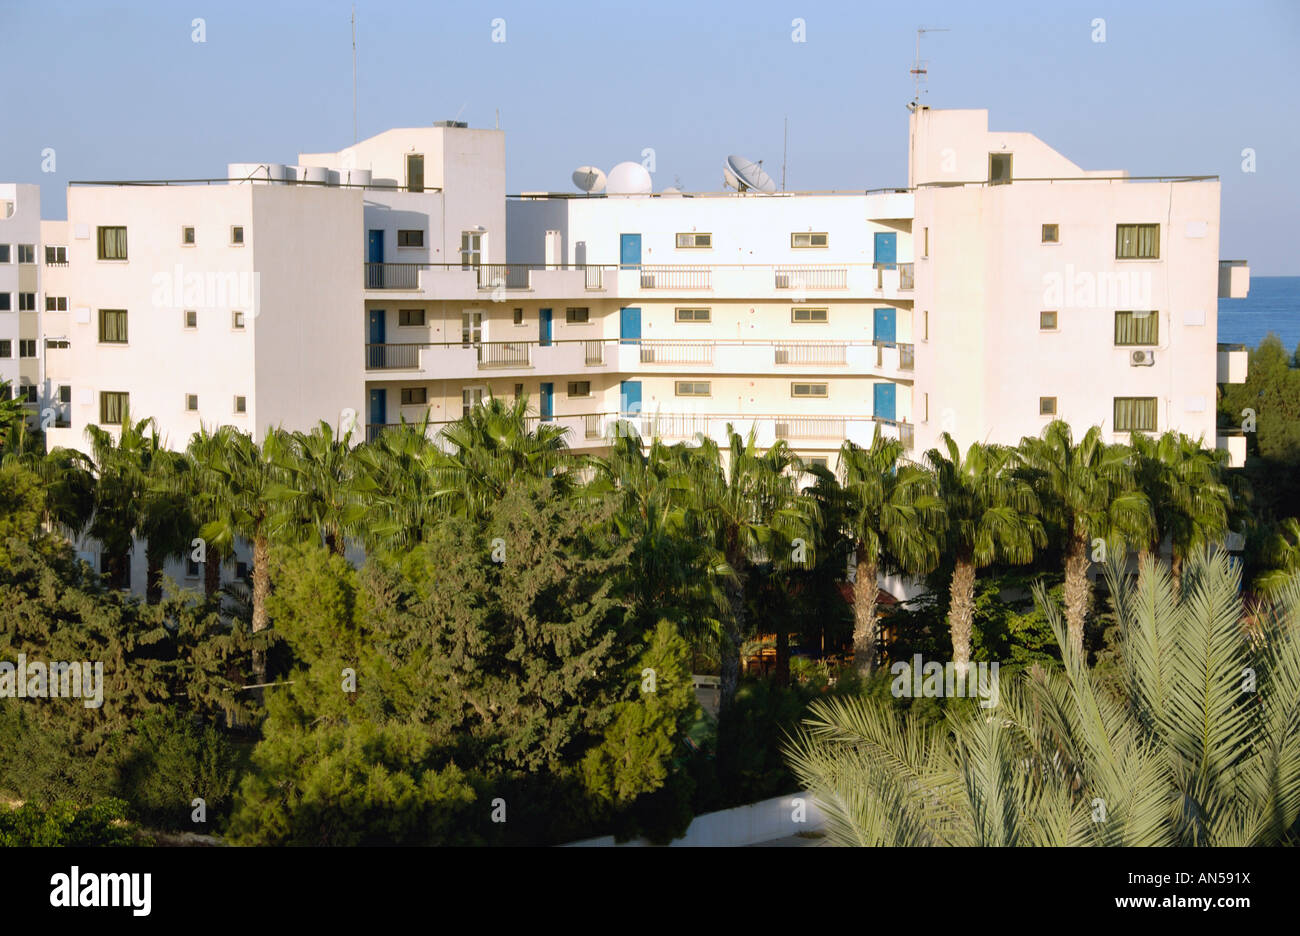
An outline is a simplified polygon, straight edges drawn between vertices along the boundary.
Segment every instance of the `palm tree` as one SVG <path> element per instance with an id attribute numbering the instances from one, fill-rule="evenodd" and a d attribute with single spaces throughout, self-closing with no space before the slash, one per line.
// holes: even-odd
<path id="1" fill-rule="evenodd" d="M 940 539 L 947 524 L 943 504 L 934 494 L 934 477 L 929 471 L 914 463 L 902 463 L 904 448 L 900 440 L 883 438 L 878 424 L 870 448 L 864 449 L 847 440 L 840 451 L 839 484 L 825 474 L 818 481 L 820 499 L 843 502 L 839 512 L 846 526 L 844 533 L 853 543 L 855 571 L 853 587 L 854 625 L 853 637 L 855 669 L 865 676 L 875 669 L 877 650 L 878 606 L 878 574 L 882 571 L 899 571 L 916 575 L 930 572 L 939 562 Z"/>
<path id="2" fill-rule="evenodd" d="M 86 434 L 91 444 L 91 460 L 96 480 L 94 506 L 88 533 L 102 544 L 106 558 L 107 576 L 111 588 L 130 588 L 129 556 L 140 521 L 150 467 L 155 451 L 161 447 L 153 419 L 132 422 L 129 412 L 125 412 L 117 434 L 96 425 L 87 426 Z"/>
<path id="3" fill-rule="evenodd" d="M 1261 558 L 1270 568 L 1257 576 L 1254 585 L 1257 590 L 1266 595 L 1276 596 L 1282 592 L 1286 586 L 1300 571 L 1300 519 L 1288 516 L 1275 528 L 1267 531 Z"/>
<path id="4" fill-rule="evenodd" d="M 1193 550 L 1219 540 L 1227 530 L 1233 499 L 1221 476 L 1226 453 L 1205 450 L 1194 439 L 1169 430 L 1156 439 L 1134 432 L 1131 443 L 1136 460 L 1136 482 L 1149 500 L 1155 524 L 1155 531 L 1149 548 L 1144 544 L 1144 551 L 1156 552 L 1167 536 L 1171 543 L 1171 567 L 1175 588 L 1180 585 L 1185 557 Z"/>
<path id="5" fill-rule="evenodd" d="M 441 455 L 429 435 L 428 415 L 421 423 L 405 423 L 387 429 L 374 440 L 354 450 L 358 471 L 369 479 L 368 513 L 364 527 L 365 544 L 367 548 L 407 549 L 423 541 L 428 535 L 439 514 L 436 473 Z"/>
<path id="6" fill-rule="evenodd" d="M 162 576 L 165 561 L 186 555 L 198 527 L 193 511 L 194 503 L 184 489 L 183 478 L 188 474 L 185 456 L 155 446 L 144 468 L 145 481 L 138 521 L 138 533 L 146 541 L 146 601 L 150 604 L 160 603 L 162 596 Z"/>
<path id="7" fill-rule="evenodd" d="M 1293 579 L 1253 636 L 1243 628 L 1239 580 L 1226 555 L 1190 555 L 1184 592 L 1175 589 L 1168 569 L 1151 564 L 1136 583 L 1123 584 L 1117 567 L 1107 566 L 1120 631 L 1120 686 L 1087 667 L 1057 610 L 1039 589 L 1037 596 L 1056 633 L 1065 667 L 1030 670 L 1016 683 L 999 684 L 993 712 L 970 703 L 938 728 L 927 727 L 911 712 L 902 718 L 887 705 L 861 698 L 813 702 L 805 726 L 786 748 L 794 772 L 828 813 L 830 840 L 843 845 L 962 845 L 1231 846 L 1292 844 L 1300 805 L 1300 579 Z M 1255 674 L 1250 691 L 1243 691 L 1243 673 Z"/>
<path id="8" fill-rule="evenodd" d="M 364 498 L 374 490 L 375 480 L 363 471 L 349 444 L 350 433 L 337 435 L 327 422 L 321 421 L 311 433 L 294 432 L 289 438 L 289 445 L 281 450 L 279 464 L 281 482 L 273 488 L 272 499 L 283 508 L 287 528 L 294 530 L 300 538 L 318 537 L 333 554 L 344 555 L 347 537 L 358 532 L 367 509 Z"/>
<path id="9" fill-rule="evenodd" d="M 440 486 L 435 496 L 448 512 L 470 516 L 480 516 L 489 504 L 500 498 L 518 477 L 554 477 L 561 492 L 569 488 L 566 469 L 580 464 L 569 451 L 565 438 L 568 430 L 554 423 L 538 421 L 535 428 L 530 428 L 526 396 L 519 396 L 511 404 L 494 397 L 473 408 L 461 419 L 444 427 L 439 435 L 440 450 L 435 474 Z"/>
<path id="10" fill-rule="evenodd" d="M 1045 518 L 1058 527 L 1064 542 L 1064 600 L 1070 638 L 1077 653 L 1082 654 L 1084 629 L 1091 602 L 1091 589 L 1088 577 L 1092 544 L 1095 539 L 1103 540 L 1109 555 L 1121 557 L 1127 543 L 1150 543 L 1155 526 L 1147 496 L 1135 487 L 1133 452 L 1125 446 L 1104 444 L 1099 427 L 1092 426 L 1076 446 L 1068 423 L 1054 419 L 1039 438 L 1026 437 L 1021 444 L 1022 456 L 1028 467 L 1027 476 L 1043 505 Z"/>
<path id="11" fill-rule="evenodd" d="M 1046 545 L 1047 537 L 1037 514 L 1041 508 L 1032 487 L 1013 472 L 1019 462 L 1017 450 L 1003 446 L 972 443 L 963 459 L 955 440 L 945 431 L 939 439 L 947 454 L 934 448 L 925 456 L 935 475 L 938 495 L 947 513 L 947 549 L 955 562 L 950 587 L 950 608 L 948 618 L 953 647 L 953 661 L 964 671 L 970 659 L 976 571 L 999 560 L 1020 565 L 1032 561 L 1036 549 Z"/>
<path id="12" fill-rule="evenodd" d="M 745 583 L 751 564 L 757 560 L 778 560 L 789 555 L 789 542 L 807 531 L 811 517 L 809 502 L 799 494 L 797 483 L 798 460 L 782 440 L 760 454 L 754 429 L 744 438 L 727 425 L 728 453 L 725 465 L 717 441 L 703 436 L 691 453 L 691 470 L 677 481 L 689 494 L 688 520 L 725 564 L 714 569 L 728 599 L 721 645 L 721 711 L 729 711 L 739 683 L 741 649 L 747 630 Z"/>

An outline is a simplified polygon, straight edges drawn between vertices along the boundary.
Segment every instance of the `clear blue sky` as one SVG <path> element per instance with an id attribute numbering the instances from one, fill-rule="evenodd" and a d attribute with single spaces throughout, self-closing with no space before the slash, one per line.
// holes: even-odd
<path id="1" fill-rule="evenodd" d="M 923 40 L 921 54 L 932 62 L 927 102 L 933 107 L 985 107 L 993 128 L 1032 132 L 1085 168 L 1123 168 L 1140 175 L 1208 173 L 1223 176 L 1221 255 L 1249 259 L 1256 275 L 1300 274 L 1295 221 L 1300 214 L 1300 54 L 1300 3 L 1256 2 L 921 3 L 665 0 L 406 3 L 358 0 L 360 135 L 456 117 L 491 128 L 498 109 L 507 144 L 509 190 L 570 190 L 569 173 L 579 165 L 639 161 L 646 146 L 656 150 L 656 188 L 717 189 L 723 157 L 734 152 L 759 160 L 779 179 L 783 116 L 790 118 L 788 188 L 853 189 L 905 184 L 908 75 L 917 25 L 950 27 Z M 222 177 L 227 161 L 294 161 L 298 151 L 333 151 L 352 142 L 350 1 L 281 2 L 201 0 L 183 4 L 0 0 L 0 180 L 41 183 L 45 217 L 62 217 L 68 179 Z M 41 173 L 41 150 L 56 149 L 57 173 Z M 206 19 L 206 43 L 192 43 L 190 20 Z M 1241 150 L 1256 150 L 1257 172 L 1241 172 Z M 506 20 L 506 43 L 492 43 L 492 19 Z M 806 20 L 806 43 L 790 41 L 795 17 Z M 1106 43 L 1093 43 L 1091 20 L 1106 20 Z"/>

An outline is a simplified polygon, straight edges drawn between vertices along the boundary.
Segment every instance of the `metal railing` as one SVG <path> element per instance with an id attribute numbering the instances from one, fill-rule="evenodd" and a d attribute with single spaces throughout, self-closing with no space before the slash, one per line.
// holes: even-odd
<path id="1" fill-rule="evenodd" d="M 419 288 L 419 270 L 431 267 L 425 263 L 377 263 L 367 262 L 365 266 L 365 289 L 394 289 L 415 290 Z"/>
<path id="2" fill-rule="evenodd" d="M 584 414 L 584 435 L 586 439 L 593 439 L 602 437 L 602 418 L 600 414 Z"/>
<path id="3" fill-rule="evenodd" d="M 712 267 L 707 265 L 682 265 L 640 265 L 640 286 L 644 289 L 710 289 Z"/>
<path id="4" fill-rule="evenodd" d="M 597 265 L 586 265 L 584 269 L 585 271 L 585 288 L 588 290 L 604 290 L 603 277 L 604 267 Z"/>
<path id="5" fill-rule="evenodd" d="M 814 265 L 785 265 L 774 267 L 774 289 L 847 289 L 848 267 L 838 267 Z"/>
<path id="6" fill-rule="evenodd" d="M 530 274 L 532 269 L 541 268 L 532 264 L 487 263 L 477 266 L 477 281 L 479 290 L 488 290 L 502 287 L 513 290 L 525 290 L 530 288 Z"/>
<path id="7" fill-rule="evenodd" d="M 842 343 L 804 342 L 778 343 L 774 348 L 774 363 L 778 365 L 811 365 L 831 366 L 847 364 L 847 345 Z"/>
<path id="8" fill-rule="evenodd" d="M 668 364 L 713 365 L 713 344 L 708 342 L 661 341 L 643 340 L 640 343 L 640 362 L 644 364 Z"/>
<path id="9" fill-rule="evenodd" d="M 813 439 L 822 440 L 843 440 L 846 433 L 846 419 L 838 417 L 779 417 L 774 424 L 776 439 L 785 440 Z"/>
<path id="10" fill-rule="evenodd" d="M 366 348 L 366 368 L 371 369 L 417 369 L 419 365 L 419 353 L 421 345 L 415 343 L 387 344 L 367 343 Z"/>
<path id="11" fill-rule="evenodd" d="M 584 340 L 584 364 L 588 366 L 602 366 L 604 363 L 604 346 L 605 342 L 602 340 Z"/>
<path id="12" fill-rule="evenodd" d="M 520 367 L 530 367 L 530 342 L 480 342 L 475 344 L 477 351 L 478 368 L 482 369 Z"/>

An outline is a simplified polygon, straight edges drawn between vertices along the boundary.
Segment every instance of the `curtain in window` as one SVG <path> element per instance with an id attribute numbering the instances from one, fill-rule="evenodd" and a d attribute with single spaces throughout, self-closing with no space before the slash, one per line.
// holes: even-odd
<path id="1" fill-rule="evenodd" d="M 1120 311 L 1115 313 L 1115 345 L 1158 345 L 1158 329 L 1159 315 L 1154 311 L 1143 312 L 1135 311 Z"/>
<path id="2" fill-rule="evenodd" d="M 104 392 L 101 396 L 101 423 L 111 425 L 118 425 L 122 424 L 127 403 L 128 395 L 124 393 Z"/>
<path id="3" fill-rule="evenodd" d="M 1156 431 L 1156 418 L 1157 402 L 1156 398 L 1114 398 L 1114 423 L 1115 431 L 1132 431 L 1136 430 L 1152 432 Z"/>
<path id="4" fill-rule="evenodd" d="M 99 259 L 127 259 L 127 233 L 125 227 L 100 227 L 98 231 L 99 239 Z"/>
<path id="5" fill-rule="evenodd" d="M 1159 224 L 1142 224 L 1140 225 L 1117 225 L 1117 242 L 1116 257 L 1123 259 L 1159 259 Z"/>
<path id="6" fill-rule="evenodd" d="M 100 310 L 100 342 L 127 342 L 127 315 L 126 311 L 106 310 Z"/>

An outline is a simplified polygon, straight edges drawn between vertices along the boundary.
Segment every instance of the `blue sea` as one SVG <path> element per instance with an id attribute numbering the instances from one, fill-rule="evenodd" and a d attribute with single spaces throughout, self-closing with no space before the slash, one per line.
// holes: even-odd
<path id="1" fill-rule="evenodd" d="M 1262 277 L 1252 275 L 1247 299 L 1218 299 L 1218 341 L 1226 343 L 1242 343 L 1253 349 L 1271 332 L 1279 336 L 1286 351 L 1294 352 L 1300 344 L 1300 276 L 1284 276 Z"/>

